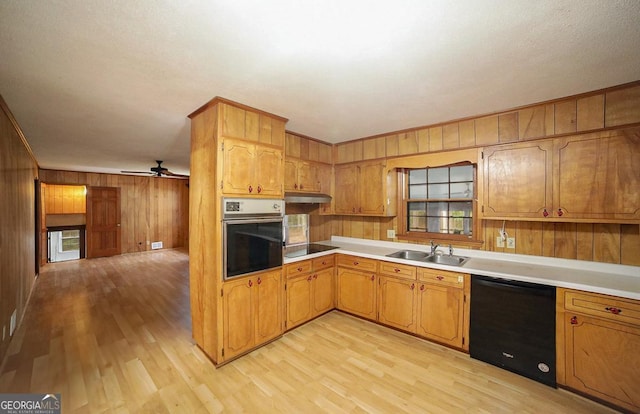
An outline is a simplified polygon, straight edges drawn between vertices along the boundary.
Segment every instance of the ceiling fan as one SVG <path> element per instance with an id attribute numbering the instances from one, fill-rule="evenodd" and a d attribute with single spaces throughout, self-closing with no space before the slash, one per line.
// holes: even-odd
<path id="1" fill-rule="evenodd" d="M 121 173 L 126 174 L 148 174 L 159 177 L 165 176 L 179 178 L 189 178 L 188 175 L 177 174 L 170 171 L 166 168 L 161 165 L 163 161 L 161 160 L 156 160 L 157 166 L 150 168 L 150 171 L 121 171 Z"/>

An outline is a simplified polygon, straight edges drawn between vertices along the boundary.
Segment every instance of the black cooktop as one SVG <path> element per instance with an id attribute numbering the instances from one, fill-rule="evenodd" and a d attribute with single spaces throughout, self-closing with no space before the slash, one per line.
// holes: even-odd
<path id="1" fill-rule="evenodd" d="M 289 246 L 285 248 L 285 257 L 290 258 L 303 256 L 305 255 L 317 253 L 338 248 L 338 247 L 314 243 L 309 243 L 311 244 L 296 246 Z"/>

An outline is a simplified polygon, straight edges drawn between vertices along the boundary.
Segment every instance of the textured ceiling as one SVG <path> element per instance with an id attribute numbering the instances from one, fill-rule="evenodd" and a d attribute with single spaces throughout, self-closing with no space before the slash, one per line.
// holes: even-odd
<path id="1" fill-rule="evenodd" d="M 160 158 L 175 173 L 188 173 L 189 147 L 189 121 L 186 116 L 216 95 L 289 118 L 287 129 L 330 142 L 342 141 L 494 111 L 640 80 L 640 1 L 600 0 L 445 0 L 435 1 L 321 0 L 315 1 L 279 0 L 261 1 L 161 0 L 157 1 L 105 0 L 1 0 L 0 5 L 0 92 L 17 118 L 42 168 L 106 172 L 149 169 Z"/>

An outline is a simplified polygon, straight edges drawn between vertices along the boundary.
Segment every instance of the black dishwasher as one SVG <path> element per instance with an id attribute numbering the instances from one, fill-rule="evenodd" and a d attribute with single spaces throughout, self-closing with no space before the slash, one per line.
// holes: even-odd
<path id="1" fill-rule="evenodd" d="M 471 287 L 470 336 L 469 340 L 470 356 L 527 377 L 556 388 L 555 317 L 555 287 L 530 283 L 483 276 L 473 275 Z"/>

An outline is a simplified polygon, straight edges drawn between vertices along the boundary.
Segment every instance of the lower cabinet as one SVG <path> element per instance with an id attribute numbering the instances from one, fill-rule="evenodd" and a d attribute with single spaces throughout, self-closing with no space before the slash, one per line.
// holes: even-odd
<path id="1" fill-rule="evenodd" d="M 337 279 L 337 308 L 346 312 L 354 314 L 370 320 L 376 320 L 377 307 L 376 300 L 376 289 L 377 285 L 375 272 L 368 272 L 346 268 L 338 268 Z"/>
<path id="2" fill-rule="evenodd" d="M 324 256 L 319 258 L 291 264 L 286 267 L 287 280 L 286 285 L 286 299 L 287 303 L 285 328 L 290 329 L 318 316 L 334 308 L 334 256 Z"/>
<path id="3" fill-rule="evenodd" d="M 578 391 L 608 402 L 633 412 L 640 412 L 640 302 L 615 297 L 565 289 L 557 289 L 558 314 L 557 327 L 558 347 L 557 351 L 558 363 L 558 383 Z"/>
<path id="4" fill-rule="evenodd" d="M 283 331 L 282 314 L 282 287 L 281 270 L 278 269 L 224 283 L 222 288 L 223 304 L 223 360 L 227 360 L 254 348 L 281 335 Z"/>
<path id="5" fill-rule="evenodd" d="M 378 297 L 378 322 L 412 333 L 416 333 L 417 306 L 418 300 L 416 293 L 417 280 L 409 280 L 381 275 L 379 278 Z"/>
<path id="6" fill-rule="evenodd" d="M 462 348 L 467 345 L 465 339 L 464 329 L 465 323 L 465 313 L 464 309 L 465 299 L 463 290 L 452 287 L 432 284 L 420 283 L 417 291 L 418 295 L 417 328 L 416 333 L 421 336 L 445 344 L 458 348 Z"/>

